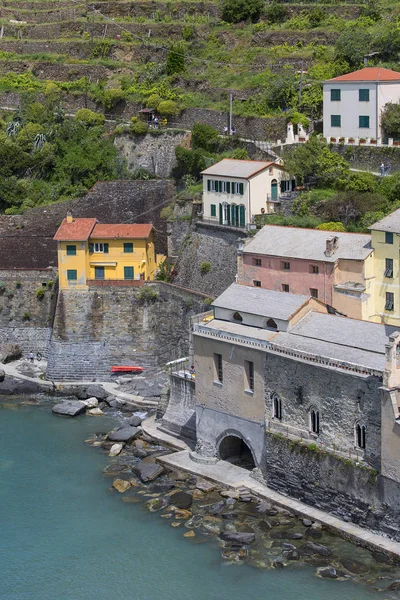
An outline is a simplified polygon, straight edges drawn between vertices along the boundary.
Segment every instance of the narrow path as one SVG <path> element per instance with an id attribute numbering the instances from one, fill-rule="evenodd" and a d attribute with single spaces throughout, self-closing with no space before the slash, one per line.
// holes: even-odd
<path id="1" fill-rule="evenodd" d="M 376 172 L 367 170 L 360 169 L 350 168 L 350 171 L 354 172 L 365 173 L 369 173 L 375 176 L 381 176 L 380 172 Z"/>

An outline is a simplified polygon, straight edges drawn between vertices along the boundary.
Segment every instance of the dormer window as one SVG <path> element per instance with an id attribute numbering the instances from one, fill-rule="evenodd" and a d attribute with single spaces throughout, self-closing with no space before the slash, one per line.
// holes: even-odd
<path id="1" fill-rule="evenodd" d="M 277 326 L 276 322 L 271 318 L 269 318 L 266 323 L 266 327 L 269 329 L 273 329 L 276 330 L 278 329 Z"/>
<path id="2" fill-rule="evenodd" d="M 241 322 L 243 321 L 243 319 L 239 312 L 235 312 L 233 315 L 233 319 L 236 321 Z"/>

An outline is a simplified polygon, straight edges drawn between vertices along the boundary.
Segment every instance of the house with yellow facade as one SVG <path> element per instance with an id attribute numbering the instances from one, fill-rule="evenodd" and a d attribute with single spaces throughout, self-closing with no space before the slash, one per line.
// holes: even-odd
<path id="1" fill-rule="evenodd" d="M 75 218 L 69 213 L 60 226 L 53 239 L 57 241 L 58 251 L 59 285 L 61 289 L 86 289 L 92 285 L 140 285 L 143 281 L 153 280 L 157 264 L 157 259 L 155 251 L 153 228 L 151 224 L 101 224 L 94 218 Z"/>

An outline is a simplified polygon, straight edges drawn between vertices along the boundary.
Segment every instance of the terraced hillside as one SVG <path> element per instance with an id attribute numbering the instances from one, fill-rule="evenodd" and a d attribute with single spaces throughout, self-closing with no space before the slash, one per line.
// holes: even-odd
<path id="1" fill-rule="evenodd" d="M 162 101 L 172 101 L 162 109 L 170 121 L 178 122 L 181 109 L 208 109 L 227 111 L 229 104 L 229 92 L 233 93 L 233 114 L 249 117 L 281 116 L 288 109 L 303 113 L 306 117 L 319 118 L 321 110 L 321 80 L 361 66 L 365 55 L 378 52 L 372 59 L 396 69 L 400 47 L 400 4 L 390 0 L 347 3 L 332 1 L 309 3 L 278 2 L 264 3 L 260 0 L 180 1 L 138 1 L 112 0 L 87 4 L 78 0 L 4 0 L 0 8 L 0 26 L 3 30 L 0 45 L 0 106 L 12 106 L 18 102 L 17 93 L 28 91 L 44 94 L 52 81 L 63 92 L 66 107 L 72 111 L 83 106 L 100 109 L 112 116 L 129 117 L 144 105 L 158 106 Z M 249 5 L 255 10 L 247 20 Z"/>

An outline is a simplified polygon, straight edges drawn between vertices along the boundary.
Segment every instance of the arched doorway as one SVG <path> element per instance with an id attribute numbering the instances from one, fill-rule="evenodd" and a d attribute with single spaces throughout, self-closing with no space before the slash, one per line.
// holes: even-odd
<path id="1" fill-rule="evenodd" d="M 278 200 L 278 184 L 276 179 L 273 179 L 271 183 L 271 199 L 274 200 Z"/>
<path id="2" fill-rule="evenodd" d="M 234 435 L 228 435 L 222 439 L 218 450 L 220 459 L 231 463 L 251 471 L 256 467 L 252 453 L 249 447 L 243 439 Z"/>

